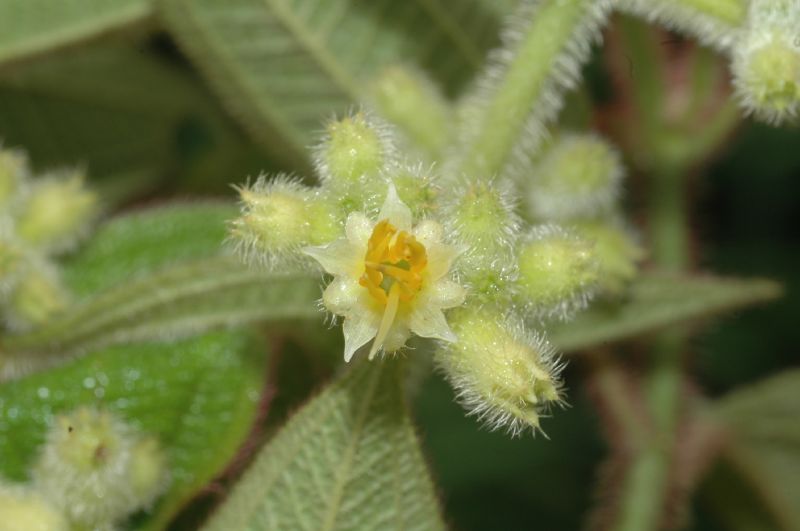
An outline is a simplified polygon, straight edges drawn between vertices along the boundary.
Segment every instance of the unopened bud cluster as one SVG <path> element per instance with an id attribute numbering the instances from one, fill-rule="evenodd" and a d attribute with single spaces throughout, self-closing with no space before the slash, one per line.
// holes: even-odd
<path id="1" fill-rule="evenodd" d="M 534 253 L 548 253 L 549 259 L 543 261 L 556 272 L 571 268 L 575 274 L 569 278 L 581 279 L 573 285 L 573 293 L 569 296 L 562 280 L 555 274 L 548 279 L 530 266 L 528 276 L 539 278 L 541 283 L 550 286 L 553 295 L 563 294 L 560 298 L 566 309 L 585 307 L 586 301 L 596 296 L 618 296 L 637 273 L 637 263 L 644 254 L 629 229 L 624 225 L 620 202 L 622 180 L 624 169 L 618 153 L 608 142 L 593 134 L 563 133 L 555 137 L 533 165 L 525 193 L 528 219 L 542 227 L 523 251 L 523 255 Z M 558 223 L 562 228 L 558 231 L 553 231 L 551 223 Z"/>
<path id="2" fill-rule="evenodd" d="M 68 294 L 61 282 L 53 258 L 72 249 L 86 232 L 97 207 L 96 195 L 84 188 L 82 172 L 74 171 L 51 172 L 33 179 L 27 159 L 21 152 L 0 148 L 0 315 L 5 326 L 10 329 L 18 330 L 42 323 L 66 307 Z"/>
<path id="3" fill-rule="evenodd" d="M 559 360 L 541 330 L 552 320 L 566 320 L 585 308 L 596 293 L 619 292 L 634 276 L 639 249 L 620 225 L 619 189 L 623 171 L 617 153 L 596 136 L 563 136 L 545 153 L 539 153 L 546 125 L 561 106 L 561 91 L 577 83 L 582 59 L 586 58 L 612 3 L 606 1 L 572 0 L 556 3 L 525 1 L 517 12 L 518 19 L 504 34 L 504 48 L 491 56 L 491 63 L 474 90 L 455 111 L 420 73 L 397 67 L 384 72 L 370 87 L 370 102 L 393 126 L 368 111 L 359 111 L 332 122 L 313 154 L 319 186 L 311 187 L 281 175 L 241 188 L 242 215 L 231 223 L 231 236 L 245 258 L 278 270 L 315 268 L 328 275 L 321 302 L 343 324 L 345 361 L 362 351 L 369 358 L 402 350 L 411 334 L 436 340 L 436 363 L 452 384 L 465 407 L 493 427 L 505 427 L 517 434 L 523 426 L 538 428 L 541 415 L 563 399 Z"/>
<path id="4" fill-rule="evenodd" d="M 363 348 L 371 357 L 403 348 L 411 334 L 438 340 L 437 362 L 454 386 L 466 407 L 494 427 L 505 426 L 515 433 L 523 426 L 538 427 L 541 412 L 562 399 L 557 356 L 542 334 L 528 329 L 550 319 L 564 320 L 585 307 L 598 286 L 619 285 L 621 276 L 628 281 L 636 270 L 631 262 L 624 272 L 609 265 L 617 249 L 601 245 L 604 254 L 597 254 L 597 234 L 582 238 L 577 222 L 603 222 L 615 213 L 622 170 L 616 153 L 596 137 L 571 137 L 543 159 L 544 172 L 532 176 L 550 200 L 534 202 L 551 220 L 538 215 L 535 224 L 524 223 L 513 197 L 521 195 L 509 179 L 486 179 L 438 173 L 425 163 L 402 157 L 392 127 L 364 110 L 329 124 L 325 138 L 314 152 L 320 186 L 310 187 L 288 177 L 260 178 L 254 185 L 241 188 L 242 214 L 231 223 L 231 235 L 246 258 L 279 270 L 318 267 L 332 276 L 321 300 L 328 311 L 343 319 L 346 361 Z"/>
<path id="5" fill-rule="evenodd" d="M 142 509 L 148 509 L 167 486 L 166 458 L 156 438 L 141 435 L 128 425 L 106 412 L 84 407 L 71 413 L 56 417 L 33 469 L 31 484 L 24 486 L 0 486 L 0 531 L 15 529 L 51 531 L 115 529 L 128 516 Z M 2 527 L 13 522 L 19 527 Z M 8 515 L 13 515 L 9 523 Z"/>
<path id="6" fill-rule="evenodd" d="M 737 94 L 745 109 L 764 121 L 775 124 L 798 120 L 800 116 L 800 0 L 751 0 L 747 23 L 733 52 L 732 66 Z"/>

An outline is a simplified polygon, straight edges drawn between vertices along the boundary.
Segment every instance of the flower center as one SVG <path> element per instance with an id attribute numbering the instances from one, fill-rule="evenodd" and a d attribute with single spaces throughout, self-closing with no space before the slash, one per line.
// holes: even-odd
<path id="1" fill-rule="evenodd" d="M 369 355 L 370 360 L 383 345 L 392 327 L 401 301 L 410 302 L 422 288 L 422 275 L 427 265 L 427 253 L 425 247 L 406 231 L 400 231 L 385 219 L 376 225 L 368 242 L 368 248 L 364 259 L 365 271 L 359 280 L 360 285 L 366 287 L 371 295 L 384 306 L 383 316 Z"/>
<path id="2" fill-rule="evenodd" d="M 388 304 L 392 291 L 396 292 L 399 301 L 407 302 L 412 300 L 422 287 L 423 275 L 428 262 L 426 248 L 406 231 L 400 231 L 386 220 L 382 220 L 376 225 L 368 242 L 368 248 L 364 259 L 365 271 L 359 281 L 360 285 L 366 287 L 371 295 L 384 306 Z"/>

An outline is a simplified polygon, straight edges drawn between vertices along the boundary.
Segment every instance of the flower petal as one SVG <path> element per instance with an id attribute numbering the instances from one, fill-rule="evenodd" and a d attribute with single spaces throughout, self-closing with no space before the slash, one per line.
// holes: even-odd
<path id="1" fill-rule="evenodd" d="M 434 244 L 427 246 L 428 264 L 427 268 L 430 280 L 435 281 L 440 279 L 449 272 L 454 260 L 462 251 L 455 246 L 443 244 Z"/>
<path id="2" fill-rule="evenodd" d="M 366 250 L 367 244 L 373 230 L 375 223 L 373 222 L 363 214 L 359 212 L 352 212 L 348 217 L 345 226 L 345 231 L 348 241 L 356 246 L 361 247 Z"/>
<path id="3" fill-rule="evenodd" d="M 323 246 L 314 246 L 302 248 L 302 252 L 318 261 L 327 272 L 334 275 L 339 275 L 351 277 L 358 277 L 363 271 L 363 254 L 349 240 L 342 238 Z"/>
<path id="4" fill-rule="evenodd" d="M 461 286 L 455 282 L 445 279 L 437 282 L 428 288 L 426 292 L 426 299 L 425 304 L 435 306 L 441 309 L 446 309 L 455 307 L 461 305 L 464 301 L 466 297 L 466 290 Z"/>
<path id="5" fill-rule="evenodd" d="M 385 201 L 378 216 L 378 221 L 388 219 L 391 224 L 401 231 L 411 231 L 412 215 L 410 210 L 400 199 L 395 188 L 394 184 L 390 183 L 388 189 Z"/>
<path id="6" fill-rule="evenodd" d="M 347 363 L 350 361 L 356 351 L 376 336 L 380 323 L 381 316 L 373 312 L 366 308 L 362 308 L 353 312 L 344 320 L 343 326 L 344 340 L 345 338 L 344 359 Z"/>
<path id="7" fill-rule="evenodd" d="M 442 225 L 435 221 L 431 220 L 423 220 L 414 227 L 414 237 L 427 248 L 438 244 L 441 242 L 443 234 L 443 229 Z"/>
<path id="8" fill-rule="evenodd" d="M 383 348 L 385 352 L 393 352 L 402 348 L 410 336 L 411 333 L 408 326 L 398 319 L 395 322 L 392 328 L 389 332 L 384 342 Z"/>
<path id="9" fill-rule="evenodd" d="M 323 302 L 326 308 L 333 313 L 339 315 L 349 315 L 350 311 L 358 302 L 360 293 L 364 288 L 358 284 L 358 282 L 349 277 L 342 276 L 338 276 L 327 286 L 323 293 Z"/>
<path id="10" fill-rule="evenodd" d="M 458 339 L 449 326 L 441 310 L 433 305 L 428 304 L 426 305 L 419 305 L 411 314 L 408 320 L 408 324 L 412 332 L 423 337 L 439 339 L 450 342 L 454 342 Z"/>

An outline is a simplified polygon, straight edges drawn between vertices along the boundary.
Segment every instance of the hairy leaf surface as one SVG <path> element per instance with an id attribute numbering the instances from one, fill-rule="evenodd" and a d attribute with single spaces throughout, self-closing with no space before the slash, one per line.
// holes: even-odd
<path id="1" fill-rule="evenodd" d="M 178 343 L 150 343 L 115 347 L 96 352 L 62 367 L 0 385 L 0 473 L 8 478 L 21 481 L 25 479 L 54 415 L 72 410 L 82 405 L 94 405 L 112 411 L 144 432 L 157 436 L 168 453 L 171 482 L 168 493 L 157 503 L 145 529 L 162 529 L 173 514 L 200 488 L 223 470 L 249 431 L 255 415 L 264 377 L 265 357 L 262 346 L 244 331 L 211 334 Z"/>
<path id="2" fill-rule="evenodd" d="M 397 361 L 385 361 L 368 363 L 362 361 L 297 413 L 261 452 L 256 461 L 206 528 L 210 531 L 218 530 L 257 531 L 274 530 L 323 531 L 365 529 L 430 531 L 444 528 L 437 506 L 433 488 L 403 400 Z"/>
<path id="3" fill-rule="evenodd" d="M 410 63 L 425 67 L 449 89 L 460 85 L 483 60 L 486 45 L 494 40 L 496 33 L 495 18 L 482 2 L 446 0 L 375 0 L 354 2 L 347 0 L 236 0 L 223 3 L 212 0 L 163 0 L 160 4 L 164 20 L 181 45 L 204 73 L 233 113 L 265 148 L 294 169 L 307 168 L 306 147 L 314 143 L 323 120 L 359 101 L 365 95 L 364 84 L 382 68 L 393 63 Z"/>
<path id="4" fill-rule="evenodd" d="M 672 325 L 689 322 L 778 298 L 781 294 L 781 287 L 773 281 L 758 279 L 731 279 L 708 277 L 679 277 L 656 273 L 643 273 L 631 287 L 628 299 L 616 304 L 595 303 L 592 309 L 578 316 L 574 321 L 554 327 L 551 338 L 558 347 L 565 351 L 574 351 L 624 339 Z"/>
<path id="5" fill-rule="evenodd" d="M 723 455 L 724 461 L 708 485 L 708 496 L 715 510 L 732 530 L 749 531 L 778 528 L 787 531 L 800 529 L 800 507 L 797 496 L 800 491 L 800 404 L 797 393 L 800 388 L 800 370 L 795 369 L 766 379 L 745 389 L 735 391 L 718 402 L 715 410 L 727 427 L 729 441 Z"/>

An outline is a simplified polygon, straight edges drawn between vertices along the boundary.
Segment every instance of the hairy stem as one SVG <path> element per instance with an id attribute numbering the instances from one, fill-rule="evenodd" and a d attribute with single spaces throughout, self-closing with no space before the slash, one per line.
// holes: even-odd
<path id="1" fill-rule="evenodd" d="M 608 2 L 595 0 L 564 0 L 556 2 L 524 2 L 516 16 L 520 19 L 515 27 L 507 29 L 504 50 L 497 54 L 495 64 L 488 69 L 489 73 L 480 83 L 478 94 L 467 103 L 471 106 L 466 128 L 468 132 L 462 140 L 456 172 L 478 178 L 489 178 L 505 171 L 514 157 L 534 151 L 544 131 L 544 124 L 555 117 L 561 106 L 561 92 L 577 83 L 581 64 L 588 54 L 591 42 L 608 10 Z"/>
<path id="2" fill-rule="evenodd" d="M 626 480 L 616 531 L 644 531 L 658 528 L 663 515 L 664 504 L 669 485 L 669 477 L 680 403 L 681 369 L 681 355 L 684 345 L 684 335 L 678 331 L 669 331 L 660 335 L 653 346 L 652 355 L 653 360 L 646 384 L 647 400 L 654 428 L 649 439 L 634 458 Z M 654 172 L 651 181 L 649 213 L 653 258 L 663 269 L 678 272 L 688 264 L 688 238 L 687 209 L 682 169 L 663 166 Z"/>
<path id="3" fill-rule="evenodd" d="M 729 48 L 734 41 L 737 30 L 745 24 L 747 13 L 747 0 L 619 0 L 618 5 L 621 10 L 630 12 L 646 19 L 658 21 L 668 27 L 694 36 L 705 42 L 722 49 Z"/>

